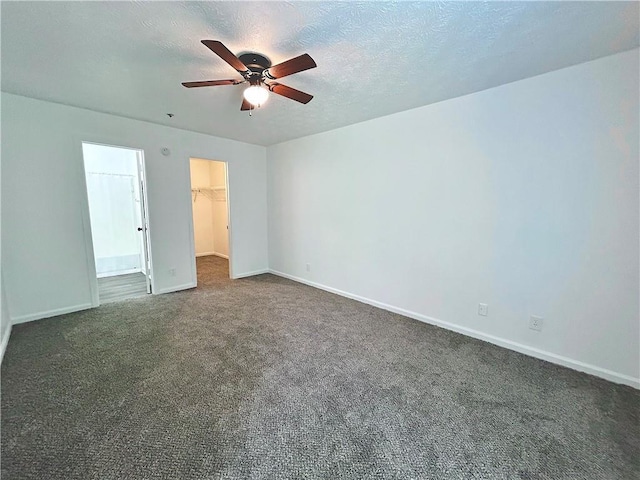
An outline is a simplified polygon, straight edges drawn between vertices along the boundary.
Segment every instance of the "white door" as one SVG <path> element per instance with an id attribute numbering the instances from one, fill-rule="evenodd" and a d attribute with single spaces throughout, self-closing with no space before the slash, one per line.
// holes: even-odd
<path id="1" fill-rule="evenodd" d="M 151 268 L 149 252 L 149 241 L 148 214 L 146 206 L 146 188 L 145 183 L 146 179 L 144 173 L 144 161 L 142 152 L 137 152 L 137 162 L 139 183 L 140 213 L 141 223 L 143 223 L 136 228 L 142 237 L 141 239 L 143 254 L 142 270 L 146 277 L 147 293 L 151 293 Z"/>

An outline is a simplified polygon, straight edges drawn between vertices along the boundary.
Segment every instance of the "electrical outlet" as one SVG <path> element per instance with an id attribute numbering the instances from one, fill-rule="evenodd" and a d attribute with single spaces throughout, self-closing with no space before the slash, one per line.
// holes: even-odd
<path id="1" fill-rule="evenodd" d="M 529 325 L 529 329 L 537 331 L 541 331 L 543 327 L 544 319 L 541 317 L 533 315 L 531 315 L 530 318 Z"/>
<path id="2" fill-rule="evenodd" d="M 478 315 L 483 316 L 488 316 L 488 304 L 479 303 L 481 304 L 478 305 Z"/>
<path id="3" fill-rule="evenodd" d="M 169 268 L 169 272 L 170 276 L 176 276 L 176 270 L 175 268 L 171 268 L 170 270 Z"/>
<path id="4" fill-rule="evenodd" d="M 311 271 L 311 267 L 309 263 L 307 263 L 306 266 L 306 271 L 309 272 Z"/>

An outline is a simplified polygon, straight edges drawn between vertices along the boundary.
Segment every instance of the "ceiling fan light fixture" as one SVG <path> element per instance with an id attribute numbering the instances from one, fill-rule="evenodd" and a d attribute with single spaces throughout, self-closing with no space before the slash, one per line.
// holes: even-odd
<path id="1" fill-rule="evenodd" d="M 265 88 L 261 86 L 253 85 L 244 90 L 243 95 L 246 100 L 254 106 L 258 107 L 264 104 L 267 100 L 269 96 L 269 91 Z"/>

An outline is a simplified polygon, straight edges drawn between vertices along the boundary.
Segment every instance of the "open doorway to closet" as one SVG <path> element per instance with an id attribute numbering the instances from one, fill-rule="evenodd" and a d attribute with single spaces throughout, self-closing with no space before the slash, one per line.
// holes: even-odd
<path id="1" fill-rule="evenodd" d="M 103 145 L 83 142 L 83 153 L 93 248 L 100 303 L 112 302 L 145 295 L 151 293 L 151 263 L 149 257 L 149 246 L 143 150 Z"/>
<path id="2" fill-rule="evenodd" d="M 226 280 L 230 279 L 229 262 L 229 217 L 227 167 L 226 162 L 194 158 L 190 158 L 190 166 L 195 255 L 198 283 L 207 283 Z"/>

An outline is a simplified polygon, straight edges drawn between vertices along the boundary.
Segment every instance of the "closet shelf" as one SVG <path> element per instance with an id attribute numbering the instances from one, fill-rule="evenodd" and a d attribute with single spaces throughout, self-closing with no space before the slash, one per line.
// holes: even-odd
<path id="1" fill-rule="evenodd" d="M 195 187 L 191 189 L 192 192 L 201 191 L 225 191 L 227 187 L 223 186 L 206 186 L 202 187 Z"/>
<path id="2" fill-rule="evenodd" d="M 226 186 L 222 185 L 223 186 L 214 186 L 192 187 L 191 190 L 193 198 L 194 204 L 200 194 L 211 201 L 222 202 L 226 202 Z"/>

